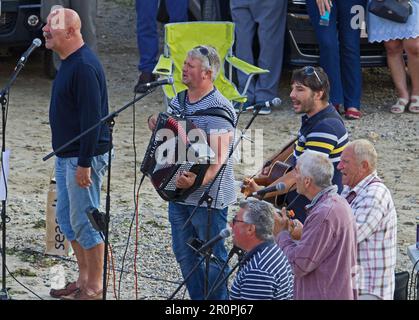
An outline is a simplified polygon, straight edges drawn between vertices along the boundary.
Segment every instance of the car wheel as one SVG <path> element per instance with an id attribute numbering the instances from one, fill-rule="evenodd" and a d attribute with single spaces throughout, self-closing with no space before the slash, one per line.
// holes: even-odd
<path id="1" fill-rule="evenodd" d="M 56 57 L 51 50 L 45 50 L 44 53 L 43 62 L 44 72 L 47 77 L 51 79 L 54 79 L 55 77 L 61 61 L 57 61 L 58 57 Z"/>

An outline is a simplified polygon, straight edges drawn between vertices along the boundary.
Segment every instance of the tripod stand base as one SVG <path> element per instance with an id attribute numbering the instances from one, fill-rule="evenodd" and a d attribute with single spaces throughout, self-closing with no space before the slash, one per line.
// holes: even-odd
<path id="1" fill-rule="evenodd" d="M 5 289 L 2 289 L 0 292 L 0 301 L 5 300 L 11 300 L 11 298 L 8 292 L 9 288 Z"/>

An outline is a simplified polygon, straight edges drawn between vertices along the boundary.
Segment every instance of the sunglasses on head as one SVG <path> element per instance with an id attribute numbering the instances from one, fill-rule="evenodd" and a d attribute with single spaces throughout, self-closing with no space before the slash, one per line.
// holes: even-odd
<path id="1" fill-rule="evenodd" d="M 304 67 L 303 71 L 304 75 L 309 76 L 313 76 L 314 74 L 320 83 L 321 85 L 322 83 L 322 81 L 319 76 L 314 67 L 310 66 L 305 66 L 307 67 Z"/>
<path id="2" fill-rule="evenodd" d="M 202 46 L 198 46 L 193 49 L 197 49 L 200 53 L 206 57 L 207 57 L 209 65 L 211 66 L 211 62 L 209 56 L 209 51 L 206 47 Z"/>

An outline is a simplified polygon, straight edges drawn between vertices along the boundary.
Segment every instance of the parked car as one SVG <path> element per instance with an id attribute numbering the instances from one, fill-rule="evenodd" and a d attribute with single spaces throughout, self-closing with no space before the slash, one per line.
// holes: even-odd
<path id="1" fill-rule="evenodd" d="M 0 0 L 0 56 L 9 56 L 15 53 L 21 53 L 29 47 L 35 37 L 42 40 L 44 45 L 44 40 L 42 33 L 43 22 L 41 20 L 40 11 L 41 9 L 40 0 Z M 53 65 L 53 57 L 51 51 L 42 46 L 41 50 L 42 50 L 44 69 L 45 74 L 52 79 L 55 75 L 55 69 Z"/>
<path id="2" fill-rule="evenodd" d="M 287 24 L 284 50 L 285 54 L 284 62 L 285 66 L 295 67 L 309 65 L 318 65 L 319 61 L 319 49 L 314 30 L 311 25 L 307 11 L 305 0 L 288 0 Z M 229 0 L 190 0 L 189 5 L 190 15 L 197 20 L 227 20 L 231 21 L 231 16 L 229 6 Z M 386 65 L 386 56 L 385 49 L 382 43 L 369 43 L 366 34 L 362 32 L 361 37 L 361 67 L 377 67 Z M 258 50 L 257 45 L 255 50 Z"/>

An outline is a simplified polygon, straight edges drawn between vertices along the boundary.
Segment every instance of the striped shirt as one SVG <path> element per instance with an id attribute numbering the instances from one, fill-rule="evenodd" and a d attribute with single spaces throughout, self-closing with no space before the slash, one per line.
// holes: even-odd
<path id="1" fill-rule="evenodd" d="M 341 174 L 339 170 L 337 170 L 337 166 L 340 161 L 341 154 L 348 142 L 348 134 L 343 122 L 333 106 L 329 104 L 327 107 L 311 117 L 304 115 L 302 118 L 302 124 L 298 134 L 298 138 L 294 150 L 294 164 L 302 154 L 307 149 L 327 154 L 335 167 L 332 183 L 338 185 L 339 192 L 342 189 Z"/>
<path id="2" fill-rule="evenodd" d="M 236 115 L 230 101 L 225 98 L 216 88 L 200 100 L 194 103 L 190 103 L 187 96 L 185 103 L 185 110 L 182 109 L 177 96 L 171 101 L 171 105 L 189 120 L 197 127 L 205 131 L 207 135 L 214 134 L 220 134 L 230 132 L 234 132 L 234 128 L 228 120 L 218 116 L 208 116 L 202 115 L 192 116 L 190 115 L 200 110 L 206 110 L 212 108 L 220 108 L 225 109 L 236 123 Z M 230 158 L 223 173 L 219 175 L 216 181 L 211 188 L 209 194 L 214 200 L 212 207 L 218 209 L 223 209 L 236 201 L 236 194 L 234 186 L 233 159 Z M 205 191 L 207 186 L 201 186 L 186 199 L 178 203 L 189 205 L 196 205 Z M 203 202 L 202 207 L 207 207 L 206 202 Z"/>
<path id="3" fill-rule="evenodd" d="M 259 245 L 248 253 L 244 259 L 240 269 L 236 276 L 230 291 L 230 298 L 233 300 L 289 300 L 293 298 L 293 274 L 287 259 L 280 248 L 272 241 L 268 241 Z"/>
<path id="4" fill-rule="evenodd" d="M 358 251 L 358 264 L 360 267 L 358 271 L 358 276 L 359 294 L 371 294 L 383 299 L 393 299 L 395 285 L 394 272 L 395 272 L 397 248 L 397 216 L 395 208 L 390 192 L 377 176 L 376 171 L 366 177 L 351 190 L 346 185 L 341 195 L 346 197 L 354 191 L 355 197 L 350 204 L 356 220 L 357 229 Z M 377 182 L 373 181 L 375 178 Z"/>

